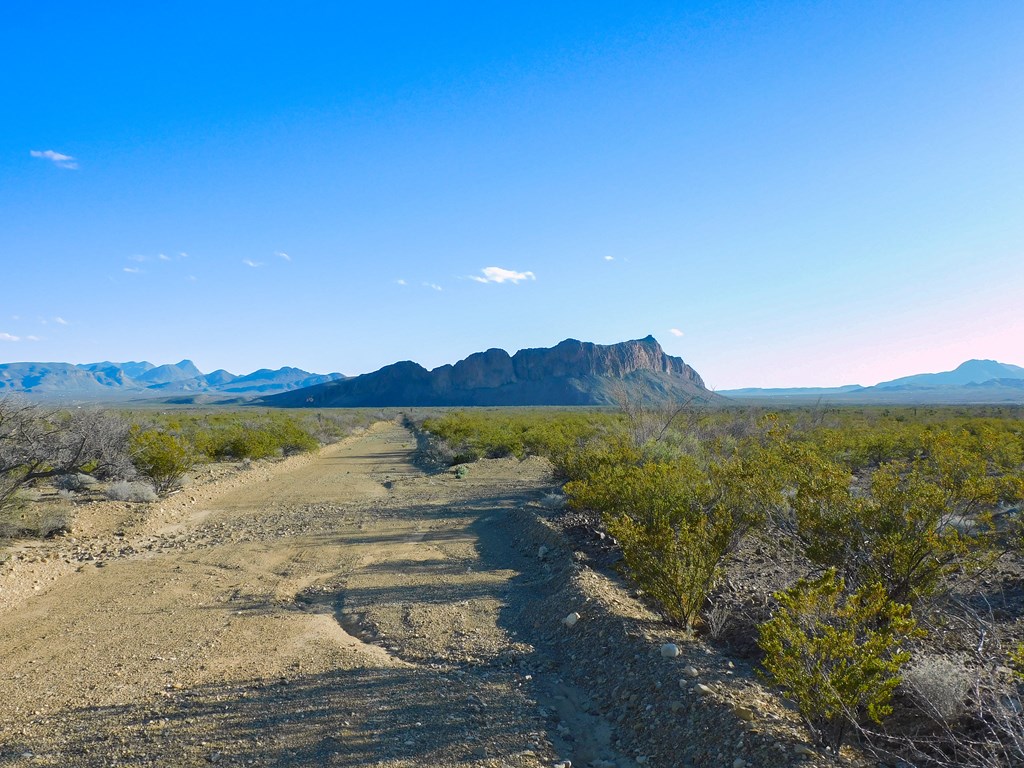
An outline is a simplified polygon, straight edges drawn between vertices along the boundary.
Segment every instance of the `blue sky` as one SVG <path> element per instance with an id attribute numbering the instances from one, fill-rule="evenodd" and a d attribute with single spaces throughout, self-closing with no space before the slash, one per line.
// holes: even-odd
<path id="1" fill-rule="evenodd" d="M 550 346 L 567 337 L 606 343 L 653 334 L 715 387 L 868 384 L 916 372 L 946 370 L 973 356 L 1024 365 L 1024 5 L 1018 2 L 865 2 L 577 3 L 172 3 L 35 3 L 0 11 L 0 265 L 0 361 L 180 360 L 239 373 L 283 365 L 356 374 L 405 358 L 433 367 L 482 349 Z"/>

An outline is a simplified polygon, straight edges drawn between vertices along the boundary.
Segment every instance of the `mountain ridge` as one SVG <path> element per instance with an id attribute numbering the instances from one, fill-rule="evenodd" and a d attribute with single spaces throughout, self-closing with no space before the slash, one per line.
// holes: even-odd
<path id="1" fill-rule="evenodd" d="M 148 361 L 119 363 L 108 361 L 81 364 L 38 362 L 0 363 L 0 394 L 16 393 L 48 399 L 73 400 L 121 400 L 137 398 L 160 398 L 175 394 L 217 394 L 244 396 L 282 392 L 344 377 L 340 373 L 318 374 L 287 366 L 277 370 L 262 369 L 240 377 L 221 368 L 204 375 L 191 360 L 186 359 L 174 364 L 154 365 Z"/>
<path id="2" fill-rule="evenodd" d="M 693 399 L 704 402 L 720 399 L 706 388 L 699 374 L 680 358 L 667 355 L 653 336 L 642 338 L 605 346 L 569 338 L 550 348 L 525 348 L 510 356 L 505 350 L 494 348 L 472 354 L 453 364 L 446 364 L 430 370 L 412 361 L 399 361 L 370 373 L 259 399 L 261 405 L 285 407 L 492 406 L 513 405 L 614 405 L 621 389 L 637 400 Z"/>
<path id="3" fill-rule="evenodd" d="M 920 403 L 951 404 L 992 403 L 1024 403 L 1024 367 L 991 360 L 972 359 L 962 363 L 951 371 L 917 374 L 881 382 L 872 386 L 849 385 L 841 387 L 748 388 L 722 391 L 723 396 L 738 400 L 785 401 L 797 403 L 819 400 L 838 404 L 845 403 L 915 404 Z"/>

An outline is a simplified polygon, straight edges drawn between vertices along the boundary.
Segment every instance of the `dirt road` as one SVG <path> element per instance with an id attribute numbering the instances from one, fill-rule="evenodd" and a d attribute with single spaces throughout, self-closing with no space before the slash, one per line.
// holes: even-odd
<path id="1" fill-rule="evenodd" d="M 450 473 L 427 475 L 413 464 L 414 437 L 396 424 L 379 424 L 361 437 L 324 449 L 315 459 L 235 481 L 235 488 L 204 503 L 200 498 L 171 520 L 141 519 L 100 551 L 100 556 L 73 569 L 65 559 L 54 559 L 52 581 L 3 615 L 0 627 L 0 758 L 5 764 L 60 766 L 157 765 L 165 766 L 234 765 L 387 766 L 550 765 L 558 755 L 548 739 L 548 709 L 538 699 L 534 676 L 546 661 L 518 636 L 529 599 L 546 576 L 535 560 L 506 545 L 510 533 L 502 513 L 536 496 L 549 480 L 543 462 L 482 462 L 461 479 Z M 616 754 L 589 755 L 617 765 Z"/>

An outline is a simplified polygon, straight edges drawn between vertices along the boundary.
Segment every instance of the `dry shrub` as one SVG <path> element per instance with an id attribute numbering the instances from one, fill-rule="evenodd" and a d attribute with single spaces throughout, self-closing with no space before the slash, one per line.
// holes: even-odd
<path id="1" fill-rule="evenodd" d="M 972 679 L 963 661 L 936 655 L 928 655 L 915 659 L 903 669 L 903 685 L 923 712 L 943 722 L 954 722 L 964 711 L 965 701 L 971 689 Z"/>
<path id="2" fill-rule="evenodd" d="M 0 538 L 47 538 L 72 532 L 73 512 L 70 507 L 62 504 L 41 504 L 27 504 L 16 510 L 8 509 L 0 520 Z"/>
<path id="3" fill-rule="evenodd" d="M 106 491 L 107 498 L 116 501 L 143 503 L 157 502 L 158 497 L 153 487 L 147 483 L 141 482 L 134 482 L 122 481 L 111 484 Z"/>

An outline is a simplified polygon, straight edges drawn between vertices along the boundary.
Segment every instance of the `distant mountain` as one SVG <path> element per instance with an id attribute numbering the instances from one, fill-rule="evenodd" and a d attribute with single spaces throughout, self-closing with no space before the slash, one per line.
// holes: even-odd
<path id="1" fill-rule="evenodd" d="M 167 364 L 154 367 L 134 377 L 137 381 L 149 384 L 163 384 L 180 381 L 185 381 L 197 378 L 203 375 L 190 360 L 185 359 L 177 364 Z"/>
<path id="2" fill-rule="evenodd" d="M 864 390 L 865 388 L 859 385 L 847 385 L 829 388 L 819 387 L 771 388 L 746 388 L 731 390 L 719 390 L 718 394 L 731 398 L 741 399 L 746 398 L 802 398 L 841 395 Z"/>
<path id="3" fill-rule="evenodd" d="M 917 374 L 888 381 L 869 387 L 853 385 L 834 388 L 743 389 L 721 391 L 720 394 L 729 398 L 780 402 L 809 403 L 819 400 L 829 403 L 942 404 L 1024 403 L 1024 368 L 991 360 L 969 360 L 948 372 Z"/>
<path id="4" fill-rule="evenodd" d="M 230 395 L 236 398 L 285 392 L 289 390 L 344 378 L 340 373 L 316 374 L 287 366 L 278 370 L 261 369 L 245 376 L 237 376 L 222 369 L 204 375 L 189 359 L 178 363 L 156 366 L 148 362 L 117 363 L 108 361 L 77 365 L 66 363 L 36 363 L 32 362 L 0 364 L 0 393 L 19 393 L 34 397 L 75 401 L 123 400 L 145 398 L 166 398 L 177 395 Z"/>
<path id="5" fill-rule="evenodd" d="M 429 370 L 411 361 L 398 362 L 371 373 L 262 398 L 260 404 L 288 407 L 487 406 L 522 405 L 614 405 L 619 391 L 641 401 L 693 399 L 704 402 L 718 398 L 705 387 L 701 377 L 680 358 L 666 355 L 652 335 L 645 338 L 606 346 L 569 339 L 551 348 L 521 350 L 513 356 L 498 348 L 476 353 L 459 362 Z"/>
<path id="6" fill-rule="evenodd" d="M 1024 368 L 991 360 L 975 360 L 965 361 L 955 369 L 947 372 L 918 374 L 879 383 L 875 388 L 882 389 L 931 388 L 982 384 L 990 381 L 1004 379 L 1013 380 L 1024 379 Z"/>

